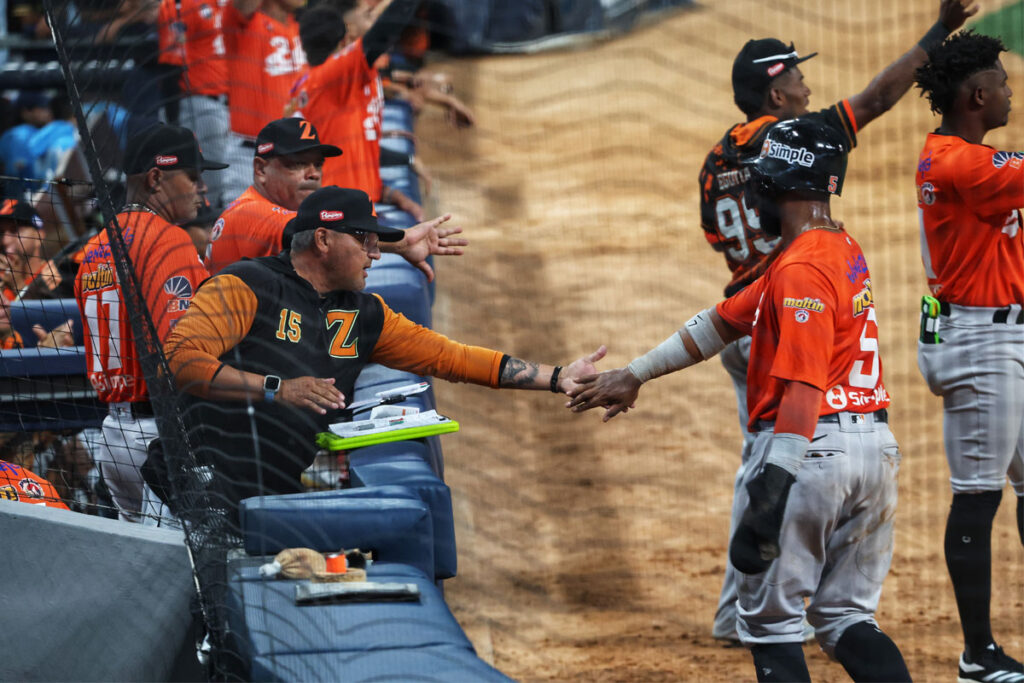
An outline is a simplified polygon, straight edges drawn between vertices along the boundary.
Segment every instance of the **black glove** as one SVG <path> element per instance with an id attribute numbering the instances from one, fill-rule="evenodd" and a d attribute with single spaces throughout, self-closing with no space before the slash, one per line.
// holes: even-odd
<path id="1" fill-rule="evenodd" d="M 765 571 L 779 554 L 779 536 L 790 489 L 796 479 L 794 475 L 774 464 L 767 464 L 761 472 L 747 484 L 749 502 L 730 544 L 730 560 L 736 569 L 746 574 L 756 574 Z"/>

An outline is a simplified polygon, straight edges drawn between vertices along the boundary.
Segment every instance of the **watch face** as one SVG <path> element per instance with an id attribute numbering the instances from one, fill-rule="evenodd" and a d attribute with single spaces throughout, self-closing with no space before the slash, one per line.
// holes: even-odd
<path id="1" fill-rule="evenodd" d="M 281 381 L 280 377 L 272 375 L 265 376 L 264 387 L 264 391 L 275 393 L 280 389 Z"/>

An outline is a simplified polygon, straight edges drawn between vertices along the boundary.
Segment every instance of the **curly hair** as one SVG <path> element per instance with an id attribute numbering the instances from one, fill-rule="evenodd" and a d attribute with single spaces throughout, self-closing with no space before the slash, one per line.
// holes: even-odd
<path id="1" fill-rule="evenodd" d="M 950 110 L 955 101 L 957 92 L 961 84 L 972 75 L 995 66 L 1001 52 L 1007 51 L 1006 47 L 1000 39 L 977 33 L 972 30 L 966 30 L 951 36 L 941 43 L 928 50 L 929 61 L 915 71 L 915 81 L 923 97 L 927 97 L 933 112 L 943 114 Z"/>

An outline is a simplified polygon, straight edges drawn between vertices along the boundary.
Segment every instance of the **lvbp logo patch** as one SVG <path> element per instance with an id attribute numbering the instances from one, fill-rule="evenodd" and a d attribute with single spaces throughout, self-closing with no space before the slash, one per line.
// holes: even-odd
<path id="1" fill-rule="evenodd" d="M 811 167 L 815 159 L 815 155 L 805 147 L 795 148 L 766 138 L 759 156 L 766 157 L 777 158 L 791 164 L 798 164 L 805 167 Z"/>

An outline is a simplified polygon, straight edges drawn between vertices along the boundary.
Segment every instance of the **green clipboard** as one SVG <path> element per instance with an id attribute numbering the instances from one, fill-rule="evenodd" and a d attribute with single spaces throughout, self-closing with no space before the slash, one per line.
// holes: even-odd
<path id="1" fill-rule="evenodd" d="M 317 433 L 316 442 L 319 447 L 332 451 L 341 450 L 347 450 L 384 443 L 422 438 L 434 435 L 455 432 L 461 428 L 457 421 L 447 419 L 436 424 L 406 427 L 370 434 L 348 437 L 342 437 L 329 432 Z"/>

